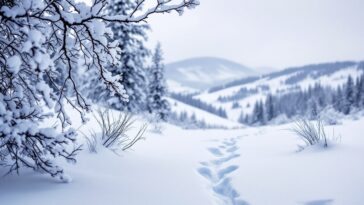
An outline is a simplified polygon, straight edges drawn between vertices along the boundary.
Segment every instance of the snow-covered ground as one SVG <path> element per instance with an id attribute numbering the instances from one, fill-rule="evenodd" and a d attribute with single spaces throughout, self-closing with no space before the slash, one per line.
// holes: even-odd
<path id="1" fill-rule="evenodd" d="M 340 125 L 326 127 L 328 134 L 341 135 L 341 140 L 327 149 L 313 147 L 297 153 L 297 145 L 302 142 L 289 130 L 292 125 L 270 126 L 229 130 L 186 130 L 166 124 L 162 135 L 150 131 L 145 134 L 146 140 L 140 141 L 132 150 L 117 155 L 111 151 L 102 148 L 97 154 L 90 154 L 86 149 L 78 156 L 78 163 L 74 165 L 63 163 L 66 171 L 74 180 L 70 183 L 60 183 L 48 176 L 35 173 L 24 169 L 20 176 L 12 175 L 0 179 L 0 205 L 15 205 L 33 204 L 42 205 L 86 204 L 131 205 L 211 205 L 215 204 L 228 205 L 241 205 L 245 204 L 260 205 L 274 204 L 285 205 L 303 204 L 308 205 L 364 205 L 364 139 L 361 131 L 364 124 L 364 118 L 357 120 L 346 120 Z M 85 128 L 94 128 L 92 124 Z M 6 171 L 2 167 L 0 171 Z"/>

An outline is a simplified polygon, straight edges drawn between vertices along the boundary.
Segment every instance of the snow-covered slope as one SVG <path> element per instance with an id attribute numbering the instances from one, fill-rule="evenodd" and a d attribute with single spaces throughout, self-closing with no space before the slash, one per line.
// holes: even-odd
<path id="1" fill-rule="evenodd" d="M 185 112 L 190 116 L 195 115 L 197 120 L 206 122 L 208 125 L 212 126 L 230 128 L 237 128 L 242 127 L 242 125 L 238 123 L 218 116 L 205 111 L 176 100 L 171 98 L 168 98 L 169 104 L 170 102 L 172 112 L 179 114 L 183 112 Z"/>
<path id="2" fill-rule="evenodd" d="M 73 182 L 66 184 L 59 183 L 47 176 L 28 170 L 21 172 L 20 176 L 12 175 L 0 179 L 0 204 L 9 205 L 65 205 L 97 205 L 101 204 L 114 205 L 234 205 L 243 205 L 247 204 L 258 205 L 359 205 L 363 204 L 364 176 L 364 139 L 360 132 L 364 122 L 363 118 L 357 121 L 344 121 L 343 125 L 325 127 L 330 134 L 334 128 L 336 134 L 341 134 L 341 141 L 325 150 L 318 147 L 313 147 L 302 152 L 296 152 L 300 140 L 288 130 L 291 125 L 258 127 L 232 130 L 184 130 L 171 125 L 165 125 L 164 134 L 146 133 L 146 140 L 136 144 L 133 151 L 125 152 L 120 156 L 108 150 L 102 150 L 97 154 L 89 154 L 86 148 L 79 156 L 77 165 L 69 164 L 64 166 L 67 173 L 73 177 Z M 6 170 L 0 167 L 0 173 Z M 88 124 L 90 130 L 94 125 Z"/>
<path id="3" fill-rule="evenodd" d="M 166 75 L 167 81 L 173 81 L 178 83 L 183 86 L 192 88 L 197 89 L 207 89 L 211 87 L 225 83 L 230 81 L 244 77 L 255 75 L 258 73 L 247 67 L 231 61 L 219 58 L 205 57 L 199 58 L 194 58 L 181 61 L 169 64 L 166 65 Z"/>
<path id="4" fill-rule="evenodd" d="M 292 68 L 258 77 L 253 77 L 235 81 L 228 83 L 224 86 L 216 87 L 195 97 L 203 101 L 214 105 L 218 107 L 222 107 L 226 109 L 230 119 L 235 120 L 238 118 L 239 114 L 235 109 L 232 109 L 233 102 L 238 102 L 244 109 L 244 113 L 249 113 L 252 109 L 252 104 L 257 100 L 262 99 L 264 100 L 267 94 L 285 93 L 295 91 L 299 89 L 306 89 L 310 86 L 314 86 L 317 82 L 324 86 L 329 86 L 335 88 L 340 85 L 343 85 L 347 80 L 348 76 L 352 76 L 354 79 L 359 76 L 364 72 L 364 62 L 339 62 L 337 63 L 328 63 Z M 244 96 L 237 100 L 230 98 L 239 95 L 243 90 L 245 90 Z M 227 99 L 223 102 L 218 98 L 225 98 Z"/>

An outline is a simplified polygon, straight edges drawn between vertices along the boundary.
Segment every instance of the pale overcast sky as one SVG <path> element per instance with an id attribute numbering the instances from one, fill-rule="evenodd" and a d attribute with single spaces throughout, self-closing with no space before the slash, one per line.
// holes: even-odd
<path id="1" fill-rule="evenodd" d="M 201 5 L 193 10 L 187 10 L 182 17 L 175 14 L 155 15 L 149 19 L 153 30 L 150 39 L 154 41 L 159 40 L 162 44 L 165 54 L 166 62 L 174 61 L 192 57 L 205 56 L 213 56 L 226 58 L 250 66 L 267 66 L 280 68 L 311 63 L 341 60 L 364 60 L 364 0 L 200 0 Z"/>

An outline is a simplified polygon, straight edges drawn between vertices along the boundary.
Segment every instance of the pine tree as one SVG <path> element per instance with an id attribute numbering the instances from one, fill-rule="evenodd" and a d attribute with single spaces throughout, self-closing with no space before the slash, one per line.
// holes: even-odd
<path id="1" fill-rule="evenodd" d="M 364 108 L 364 74 L 363 74 L 360 79 L 360 82 L 358 88 L 358 92 L 360 93 L 359 96 L 359 107 Z"/>
<path id="2" fill-rule="evenodd" d="M 363 94 L 364 96 L 364 88 L 363 75 L 359 77 L 358 77 L 356 81 L 355 90 L 355 107 L 360 108 L 361 108 L 363 104 L 362 103 L 364 98 Z"/>
<path id="3" fill-rule="evenodd" d="M 264 106 L 262 99 L 259 103 L 259 113 L 258 118 L 260 123 L 262 124 L 266 124 L 266 118 Z"/>
<path id="4" fill-rule="evenodd" d="M 343 106 L 342 110 L 344 114 L 349 114 L 354 103 L 355 99 L 355 93 L 353 80 L 351 76 L 349 76 L 347 82 L 345 86 L 345 89 L 343 101 Z"/>
<path id="5" fill-rule="evenodd" d="M 168 102 L 165 98 L 167 91 L 165 84 L 164 73 L 164 69 L 162 52 L 160 43 L 159 45 L 158 43 L 153 54 L 152 65 L 150 68 L 150 75 L 148 97 L 148 103 L 147 108 L 150 113 L 155 113 L 162 120 L 166 120 L 168 114 L 170 110 L 170 107 Z"/>
<path id="6" fill-rule="evenodd" d="M 259 114 L 259 105 L 258 101 L 256 101 L 253 108 L 253 111 L 250 118 L 250 124 L 254 124 L 258 122 L 259 120 L 258 116 Z"/>
<path id="7" fill-rule="evenodd" d="M 238 122 L 242 124 L 248 123 L 245 121 L 246 119 L 243 112 L 242 110 L 239 116 L 238 121 Z"/>
<path id="8" fill-rule="evenodd" d="M 270 93 L 267 97 L 265 104 L 266 120 L 268 121 L 272 120 L 275 116 L 274 104 L 273 99 L 273 97 Z"/>
<path id="9" fill-rule="evenodd" d="M 184 122 L 188 120 L 188 116 L 186 111 L 185 111 L 181 112 L 181 113 L 179 117 L 179 121 L 181 122 Z"/>
<path id="10" fill-rule="evenodd" d="M 190 119 L 192 123 L 196 123 L 197 121 L 197 119 L 195 113 L 192 113 L 191 117 L 190 118 Z"/>
<path id="11" fill-rule="evenodd" d="M 227 114 L 225 110 L 221 107 L 219 107 L 218 111 L 218 115 L 223 118 L 227 118 Z"/>
<path id="12" fill-rule="evenodd" d="M 241 107 L 239 103 L 240 102 L 234 101 L 232 105 L 232 109 L 236 109 Z"/>
<path id="13" fill-rule="evenodd" d="M 256 103 L 255 103 L 252 115 L 251 122 L 253 124 L 265 124 L 266 122 L 264 112 L 264 108 L 263 103 L 260 99 L 260 101 L 256 101 Z"/>
<path id="14" fill-rule="evenodd" d="M 311 98 L 308 102 L 308 110 L 307 110 L 309 118 L 312 119 L 314 119 L 318 116 L 319 112 L 318 104 L 316 100 L 316 99 L 311 97 Z"/>
<path id="15" fill-rule="evenodd" d="M 111 106 L 117 109 L 132 112 L 139 112 L 145 110 L 147 83 L 145 62 L 150 52 L 144 44 L 147 38 L 146 32 L 150 27 L 146 24 L 135 24 L 137 23 L 120 24 L 112 23 L 111 28 L 113 32 L 113 40 L 117 41 L 119 50 L 120 57 L 116 65 L 110 68 L 113 75 L 121 75 L 120 83 L 124 88 L 128 97 L 127 102 L 118 96 L 120 100 L 111 102 Z M 110 15 L 129 15 L 137 5 L 137 1 L 129 0 L 111 0 L 109 8 Z"/>
<path id="16" fill-rule="evenodd" d="M 332 99 L 333 99 L 333 106 L 338 112 L 342 112 L 343 108 L 343 103 L 344 99 L 343 95 L 342 88 L 339 86 L 337 90 L 335 95 L 334 95 Z"/>

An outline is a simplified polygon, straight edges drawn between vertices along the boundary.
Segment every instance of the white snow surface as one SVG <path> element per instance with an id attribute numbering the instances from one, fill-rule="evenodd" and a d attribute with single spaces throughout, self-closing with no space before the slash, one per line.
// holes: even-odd
<path id="1" fill-rule="evenodd" d="M 292 125 L 271 126 L 226 130 L 185 130 L 165 123 L 163 134 L 159 134 L 149 131 L 145 134 L 146 140 L 139 142 L 132 150 L 118 154 L 102 148 L 97 154 L 91 154 L 85 149 L 78 157 L 78 163 L 74 165 L 61 162 L 67 172 L 74 180 L 69 183 L 60 183 L 48 176 L 24 169 L 19 176 L 11 175 L 0 179 L 0 204 L 13 205 L 35 204 L 40 205 L 86 204 L 131 205 L 241 205 L 245 204 L 260 205 L 274 204 L 285 205 L 313 205 L 360 205 L 364 203 L 364 139 L 360 131 L 364 124 L 364 117 L 357 120 L 344 120 L 341 125 L 327 126 L 327 133 L 341 135 L 341 140 L 333 144 L 327 150 L 320 147 L 311 147 L 297 153 L 297 144 L 302 143 L 289 129 Z M 83 129 L 96 129 L 95 123 L 92 119 Z M 6 171 L 2 166 L 0 172 Z"/>

